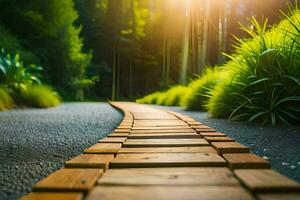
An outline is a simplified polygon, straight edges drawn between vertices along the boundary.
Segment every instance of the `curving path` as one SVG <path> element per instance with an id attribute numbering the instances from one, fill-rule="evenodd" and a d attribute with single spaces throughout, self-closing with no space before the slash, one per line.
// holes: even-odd
<path id="1" fill-rule="evenodd" d="M 105 200 L 137 200 L 141 199 L 148 200 L 156 199 L 169 200 L 195 199 L 216 200 L 265 200 L 284 199 L 295 200 L 300 198 L 300 184 L 271 169 L 268 161 L 260 157 L 250 153 L 250 149 L 231 138 L 187 116 L 173 112 L 167 112 L 134 103 L 115 102 L 111 104 L 124 111 L 124 118 L 118 128 L 106 138 L 100 140 L 95 144 L 85 149 L 83 153 L 65 163 L 65 167 L 51 174 L 34 185 L 34 191 L 21 199 L 24 200 L 51 199 L 62 199 L 77 200 L 81 199 L 94 200 L 100 199 Z"/>
<path id="2" fill-rule="evenodd" d="M 58 107 L 49 109 L 37 109 L 15 110 L 4 112 L 0 112 L 0 200 L 16 200 L 19 196 L 30 192 L 33 185 L 38 181 L 52 172 L 63 166 L 64 161 L 69 159 L 81 153 L 81 150 L 91 145 L 108 134 L 118 125 L 123 115 L 106 103 L 65 103 Z"/>

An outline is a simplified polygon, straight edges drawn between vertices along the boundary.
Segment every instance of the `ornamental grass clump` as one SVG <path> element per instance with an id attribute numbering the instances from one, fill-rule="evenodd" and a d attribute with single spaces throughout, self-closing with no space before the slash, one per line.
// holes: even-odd
<path id="1" fill-rule="evenodd" d="M 196 79 L 191 82 L 188 86 L 189 90 L 187 95 L 185 95 L 182 101 L 182 105 L 188 108 L 188 109 L 197 110 L 206 110 L 205 104 L 206 105 L 210 96 L 209 93 L 213 90 L 214 90 L 215 86 L 223 80 L 225 72 L 223 71 L 221 67 L 217 67 L 211 68 L 212 67 L 208 67 L 204 70 L 203 74 Z"/>
<path id="2" fill-rule="evenodd" d="M 160 105 L 171 106 L 180 106 L 182 103 L 183 98 L 189 93 L 190 88 L 184 86 L 178 85 L 170 88 L 170 89 L 163 93 L 164 97 L 164 102 Z"/>
<path id="3" fill-rule="evenodd" d="M 157 99 L 160 94 L 160 92 L 154 92 L 156 93 L 152 93 L 148 95 L 147 95 L 144 97 L 136 100 L 137 103 L 152 104 L 156 104 Z"/>
<path id="4" fill-rule="evenodd" d="M 22 90 L 20 97 L 24 105 L 25 104 L 27 106 L 41 108 L 47 108 L 56 106 L 60 104 L 60 98 L 56 92 L 49 86 L 43 85 L 30 85 L 24 90 Z"/>
<path id="5" fill-rule="evenodd" d="M 235 52 L 232 56 L 227 55 L 232 60 L 224 66 L 231 73 L 222 83 L 217 85 L 210 93 L 211 97 L 207 105 L 208 111 L 215 117 L 228 117 L 232 120 L 255 121 L 263 123 L 270 123 L 273 125 L 281 123 L 290 124 L 299 123 L 300 119 L 300 11 L 296 7 L 290 16 L 284 14 L 285 18 L 277 25 L 267 32 L 267 21 L 261 26 L 253 17 L 252 23 L 255 28 L 253 30 L 245 27 L 242 28 L 252 36 L 252 39 L 244 40 L 238 40 Z"/>
<path id="6" fill-rule="evenodd" d="M 13 100 L 12 98 L 7 90 L 8 89 L 2 88 L 0 88 L 0 111 L 6 110 L 12 108 L 14 103 L 13 104 Z"/>
<path id="7" fill-rule="evenodd" d="M 185 95 L 189 93 L 189 88 L 184 86 L 178 85 L 176 85 L 167 90 L 163 92 L 156 92 L 148 95 L 142 98 L 137 100 L 136 102 L 140 103 L 151 104 L 161 105 L 170 106 L 177 106 L 181 105 L 182 99 Z"/>

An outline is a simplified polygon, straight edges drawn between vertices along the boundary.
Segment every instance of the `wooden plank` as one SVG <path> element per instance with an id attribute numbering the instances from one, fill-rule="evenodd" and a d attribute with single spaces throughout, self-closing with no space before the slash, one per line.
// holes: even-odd
<path id="1" fill-rule="evenodd" d="M 134 120 L 126 120 L 124 121 L 125 120 L 121 121 L 122 122 L 118 125 L 132 125 L 133 121 Z"/>
<path id="2" fill-rule="evenodd" d="M 123 147 L 172 147 L 191 146 L 208 146 L 209 144 L 205 139 L 201 139 L 195 138 L 193 139 L 130 139 L 126 140 L 123 144 Z"/>
<path id="3" fill-rule="evenodd" d="M 204 129 L 202 128 L 206 129 L 211 127 L 201 124 L 203 125 L 191 125 L 192 128 L 197 129 Z"/>
<path id="4" fill-rule="evenodd" d="M 300 193 L 266 193 L 264 194 L 259 194 L 258 197 L 259 200 L 299 200 L 300 198 Z"/>
<path id="5" fill-rule="evenodd" d="M 139 123 L 143 124 L 141 123 L 154 123 L 152 124 L 159 123 L 181 123 L 186 125 L 186 123 L 179 119 L 169 120 L 160 120 L 162 119 L 154 120 L 150 120 L 146 119 L 148 120 L 134 120 L 135 125 L 136 124 Z"/>
<path id="6" fill-rule="evenodd" d="M 106 136 L 108 137 L 126 137 L 130 134 L 128 133 L 112 133 L 108 135 Z"/>
<path id="7" fill-rule="evenodd" d="M 225 160 L 217 154 L 213 153 L 153 153 L 151 154 L 118 154 L 115 159 L 110 162 L 110 167 L 113 168 L 136 167 L 192 167 L 196 166 L 200 167 L 207 166 L 211 167 L 220 166 L 226 166 Z"/>
<path id="8" fill-rule="evenodd" d="M 104 138 L 98 141 L 100 143 L 121 143 L 126 142 L 124 141 L 128 138 L 126 137 L 106 137 L 108 138 Z"/>
<path id="9" fill-rule="evenodd" d="M 60 169 L 40 181 L 33 187 L 34 191 L 66 191 L 70 192 L 79 191 L 85 192 L 91 189 L 95 184 L 98 178 L 102 175 L 103 171 L 102 169 Z"/>
<path id="10" fill-rule="evenodd" d="M 121 148 L 118 153 L 118 154 L 123 153 L 217 153 L 215 149 L 209 146 L 205 146 L 201 147 L 167 147 L 143 148 Z"/>
<path id="11" fill-rule="evenodd" d="M 160 115 L 156 114 L 154 115 L 135 115 L 134 118 L 136 120 L 148 120 L 146 119 L 153 120 L 174 120 L 179 119 L 174 116 L 170 115 Z"/>
<path id="12" fill-rule="evenodd" d="M 207 132 L 216 132 L 216 130 L 212 128 L 197 128 L 196 131 L 200 133 Z"/>
<path id="13" fill-rule="evenodd" d="M 114 154 L 82 154 L 68 161 L 66 161 L 65 166 L 65 167 L 70 168 L 101 168 L 105 170 L 107 169 L 111 160 L 114 159 Z"/>
<path id="14" fill-rule="evenodd" d="M 148 133 L 144 134 L 130 134 L 128 137 L 128 139 L 166 139 L 183 138 L 201 138 L 203 137 L 198 134 L 194 133 Z"/>
<path id="15" fill-rule="evenodd" d="M 127 133 L 131 131 L 131 129 L 115 129 L 114 132 L 117 133 Z"/>
<path id="16" fill-rule="evenodd" d="M 178 122 L 165 122 L 161 121 L 157 122 L 152 122 L 148 120 L 146 121 L 148 122 L 137 122 L 135 121 L 133 125 L 135 127 L 143 127 L 156 126 L 156 127 L 160 126 L 164 127 L 165 126 L 183 126 L 188 125 L 185 122 L 178 120 Z"/>
<path id="17" fill-rule="evenodd" d="M 214 186 L 235 185 L 237 186 L 241 184 L 238 181 L 233 175 L 231 171 L 227 168 L 216 167 L 214 168 L 183 168 L 177 167 L 179 168 L 139 168 L 117 169 L 110 169 L 98 180 L 98 184 L 103 185 L 122 185 L 127 186 L 134 185 L 138 186 L 147 185 L 209 185 Z"/>
<path id="18" fill-rule="evenodd" d="M 22 200 L 82 200 L 83 196 L 83 193 L 73 193 L 69 192 L 59 193 L 41 192 L 33 192 L 19 199 Z"/>
<path id="19" fill-rule="evenodd" d="M 119 129 L 131 129 L 133 127 L 130 125 L 120 125 L 116 128 Z"/>
<path id="20" fill-rule="evenodd" d="M 98 143 L 84 150 L 85 153 L 117 153 L 122 146 L 122 144 L 118 143 Z"/>
<path id="21" fill-rule="evenodd" d="M 251 190 L 257 192 L 277 192 L 292 191 L 296 191 L 300 192 L 300 184 L 270 169 L 238 169 L 240 170 L 235 170 L 234 172 L 241 181 Z"/>
<path id="22" fill-rule="evenodd" d="M 205 136 L 207 137 L 203 137 L 209 142 L 234 142 L 235 140 L 229 137 L 217 137 Z"/>
<path id="23" fill-rule="evenodd" d="M 270 163 L 266 160 L 256 155 L 249 153 L 235 153 L 231 154 L 225 154 L 221 155 L 228 161 L 230 167 L 234 169 L 242 168 L 246 169 L 247 168 L 270 168 Z"/>
<path id="24" fill-rule="evenodd" d="M 177 124 L 183 125 L 187 125 L 184 121 L 177 119 L 179 120 L 134 120 L 134 124 L 136 125 L 143 124 L 168 124 L 173 125 L 171 124 L 179 125 Z"/>
<path id="25" fill-rule="evenodd" d="M 227 136 L 223 133 L 219 132 L 202 132 L 199 134 L 203 136 L 206 137 L 204 136 L 211 137 L 225 137 Z"/>
<path id="26" fill-rule="evenodd" d="M 239 143 L 235 142 L 211 142 L 212 146 L 220 153 L 249 153 L 250 151 L 251 150 L 247 147 Z"/>
<path id="27" fill-rule="evenodd" d="M 204 125 L 202 123 L 195 121 L 184 121 L 191 126 Z"/>
<path id="28" fill-rule="evenodd" d="M 171 129 L 169 130 L 176 129 L 191 129 L 190 126 L 186 125 L 181 125 L 183 126 L 168 126 L 162 127 L 152 126 L 136 127 L 132 127 L 132 130 L 160 130 Z"/>
<path id="29" fill-rule="evenodd" d="M 159 130 L 133 130 L 132 129 L 131 134 L 139 134 L 154 133 L 197 133 L 192 129 L 168 129 L 162 130 L 163 129 Z"/>
<path id="30" fill-rule="evenodd" d="M 150 119 L 146 119 L 144 120 L 134 120 L 134 123 L 138 124 L 138 123 L 142 124 L 143 123 L 154 123 L 152 124 L 159 123 L 168 123 L 173 124 L 180 123 L 185 125 L 187 124 L 183 121 L 179 119 L 171 119 L 173 120 L 165 119 L 156 119 L 158 120 L 154 119 L 155 120 Z"/>
<path id="31" fill-rule="evenodd" d="M 140 187 L 132 186 L 96 186 L 86 198 L 88 200 L 116 200 L 120 199 L 125 200 L 157 200 L 155 199 L 164 200 L 255 200 L 246 190 L 241 187 L 235 186 L 222 186 L 224 187 L 216 186 L 138 186 Z"/>

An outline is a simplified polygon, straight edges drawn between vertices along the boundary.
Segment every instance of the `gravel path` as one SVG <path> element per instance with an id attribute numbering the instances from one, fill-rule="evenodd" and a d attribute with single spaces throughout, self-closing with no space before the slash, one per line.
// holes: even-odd
<path id="1" fill-rule="evenodd" d="M 203 112 L 187 111 L 179 107 L 175 107 L 153 106 L 154 108 L 158 108 L 175 111 L 190 116 L 199 121 L 221 132 L 223 132 L 237 141 L 252 148 L 252 152 L 265 158 L 269 159 L 274 169 L 291 178 L 300 182 L 300 126 L 289 127 L 279 126 L 275 127 L 269 126 L 263 126 L 238 122 L 232 122 L 227 120 L 221 119 L 210 118 L 207 112 Z"/>
<path id="2" fill-rule="evenodd" d="M 31 189 L 32 185 L 42 178 L 59 168 L 63 166 L 64 161 L 69 159 L 81 153 L 83 149 L 95 143 L 99 139 L 110 133 L 119 123 L 122 119 L 122 115 L 112 107 L 105 103 L 66 103 L 58 107 L 49 109 L 39 109 L 15 110 L 4 112 L 0 112 L 0 200 L 16 199 L 21 195 L 28 193 Z"/>

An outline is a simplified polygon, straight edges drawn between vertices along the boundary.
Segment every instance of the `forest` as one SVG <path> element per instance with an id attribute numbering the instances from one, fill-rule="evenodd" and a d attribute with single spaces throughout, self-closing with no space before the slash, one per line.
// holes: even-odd
<path id="1" fill-rule="evenodd" d="M 237 54 L 237 48 L 243 41 L 255 36 L 251 35 L 253 30 L 262 28 L 264 33 L 284 18 L 291 13 L 295 6 L 285 0 L 148 0 L 30 0 L 26 1 L 12 0 L 0 0 L 0 46 L 1 50 L 0 61 L 1 70 L 0 79 L 1 83 L 0 94 L 7 99 L 7 104 L 12 104 L 11 101 L 27 105 L 42 107 L 57 105 L 59 101 L 131 100 L 138 98 L 155 91 L 164 91 L 172 86 L 176 86 L 181 90 L 202 74 L 218 70 L 218 67 L 209 68 L 212 66 L 222 66 L 232 59 L 231 54 Z M 51 102 L 38 102 L 42 99 L 40 94 L 47 95 Z M 12 101 L 5 91 L 9 90 L 12 95 Z M 202 103 L 196 103 L 198 108 Z M 225 112 L 231 113 L 230 109 Z"/>

